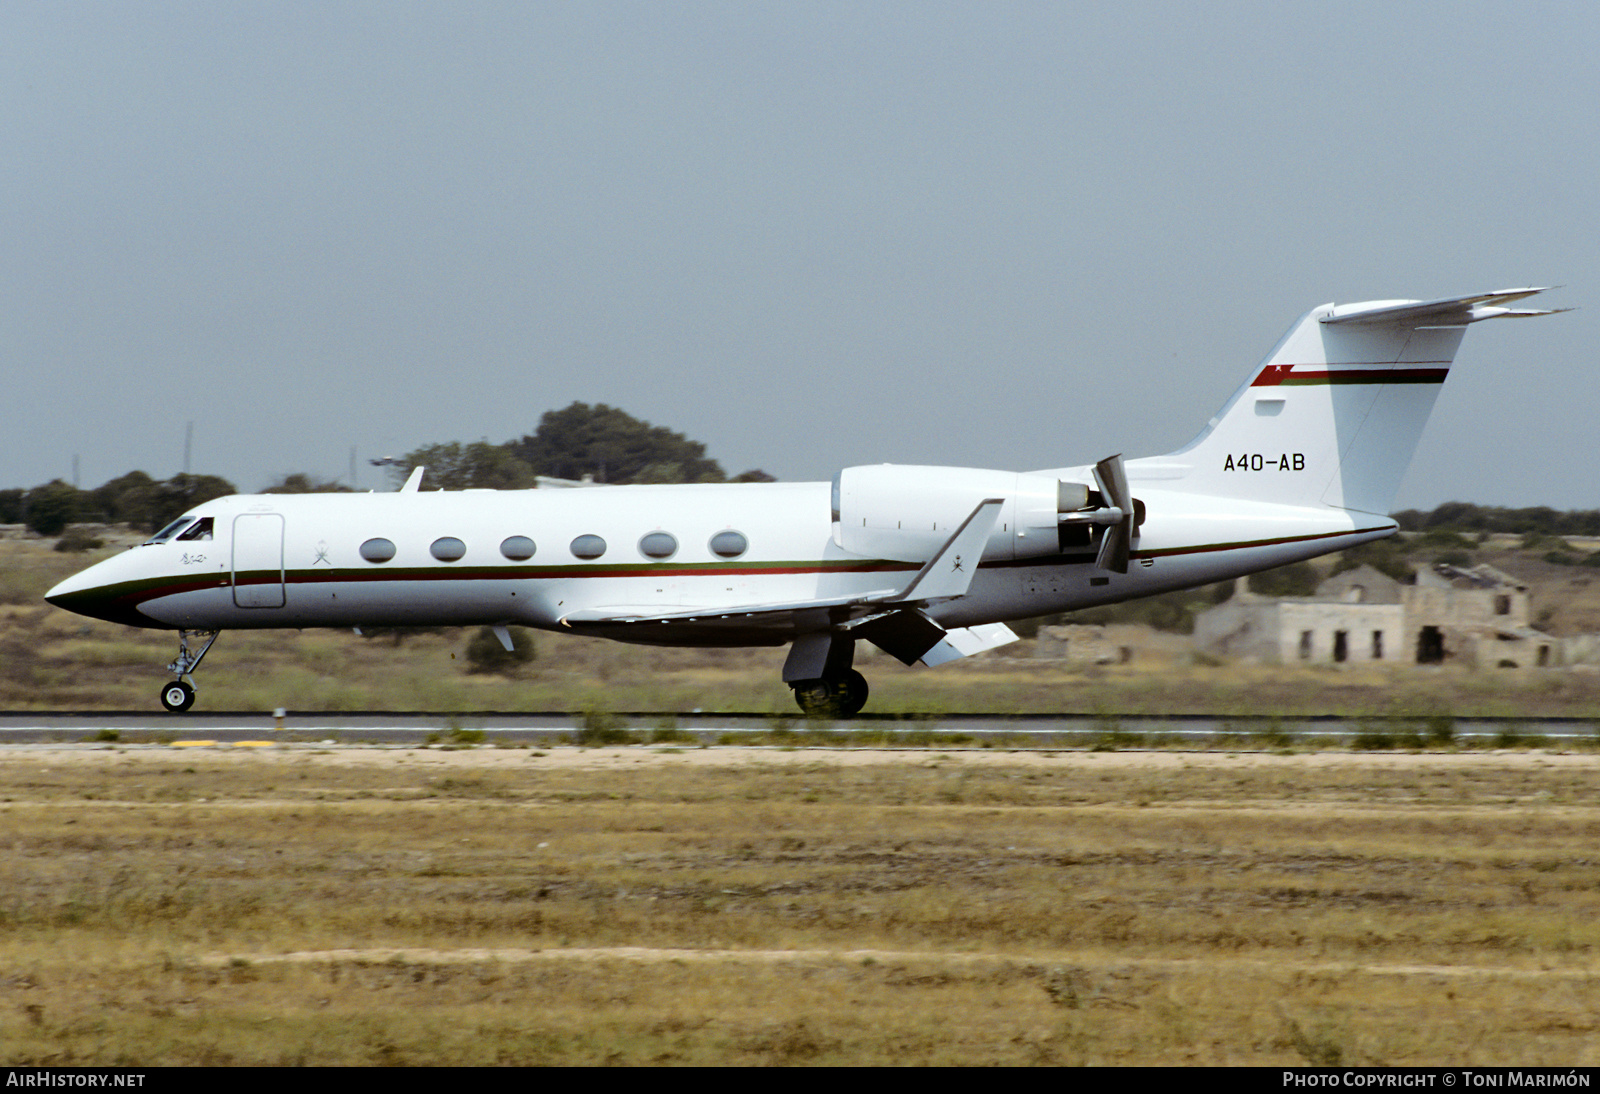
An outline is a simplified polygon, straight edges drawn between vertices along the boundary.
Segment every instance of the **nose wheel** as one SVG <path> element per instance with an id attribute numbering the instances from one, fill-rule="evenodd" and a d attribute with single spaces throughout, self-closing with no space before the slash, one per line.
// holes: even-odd
<path id="1" fill-rule="evenodd" d="M 866 679 L 858 672 L 850 668 L 840 675 L 820 679 L 797 681 L 794 686 L 795 699 L 801 710 L 808 715 L 819 717 L 848 718 L 858 714 L 864 707 L 870 694 Z"/>
<path id="2" fill-rule="evenodd" d="M 179 713 L 189 710 L 196 700 L 196 690 L 192 682 L 192 675 L 219 635 L 220 631 L 196 631 L 180 630 L 180 648 L 176 659 L 166 668 L 178 678 L 163 686 L 160 696 L 161 704 L 168 712 Z M 190 652 L 190 638 L 205 640 L 197 652 Z"/>
<path id="3" fill-rule="evenodd" d="M 176 713 L 186 711 L 193 705 L 196 697 L 195 688 L 190 684 L 181 680 L 168 683 L 161 692 L 161 702 L 167 711 Z"/>

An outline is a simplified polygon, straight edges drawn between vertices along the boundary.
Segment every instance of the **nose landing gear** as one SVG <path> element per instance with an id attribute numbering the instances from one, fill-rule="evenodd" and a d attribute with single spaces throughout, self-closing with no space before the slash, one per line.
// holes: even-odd
<path id="1" fill-rule="evenodd" d="M 161 694 L 161 701 L 164 707 L 170 712 L 181 712 L 186 711 L 193 705 L 196 695 L 195 689 L 189 682 L 178 680 L 165 685 Z"/>
<path id="2" fill-rule="evenodd" d="M 192 679 L 192 675 L 219 635 L 219 630 L 199 631 L 179 630 L 180 647 L 176 660 L 166 668 L 178 678 L 163 687 L 160 698 L 165 710 L 176 713 L 186 711 L 192 707 L 196 697 L 196 691 Z M 197 639 L 206 639 L 196 654 L 190 652 L 189 641 L 191 636 Z"/>

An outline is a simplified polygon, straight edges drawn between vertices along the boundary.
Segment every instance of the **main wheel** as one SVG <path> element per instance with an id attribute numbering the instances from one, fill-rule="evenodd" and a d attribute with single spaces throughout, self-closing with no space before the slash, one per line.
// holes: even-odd
<path id="1" fill-rule="evenodd" d="M 820 717 L 832 717 L 836 715 L 836 707 L 834 691 L 828 681 L 820 679 L 796 682 L 793 689 L 795 699 L 802 712 L 809 716 Z"/>
<path id="2" fill-rule="evenodd" d="M 832 718 L 849 718 L 859 713 L 868 701 L 869 687 L 864 677 L 856 670 L 849 670 L 841 676 L 803 681 L 794 685 L 795 699 L 801 710 L 809 716 Z"/>
<path id="3" fill-rule="evenodd" d="M 839 697 L 839 716 L 847 718 L 855 716 L 864 708 L 869 696 L 869 685 L 863 675 L 852 669 L 847 672 L 837 684 L 837 693 Z"/>
<path id="4" fill-rule="evenodd" d="M 184 712 L 191 708 L 196 698 L 195 689 L 185 681 L 177 680 L 164 686 L 161 693 L 161 701 L 166 710 L 170 712 Z"/>

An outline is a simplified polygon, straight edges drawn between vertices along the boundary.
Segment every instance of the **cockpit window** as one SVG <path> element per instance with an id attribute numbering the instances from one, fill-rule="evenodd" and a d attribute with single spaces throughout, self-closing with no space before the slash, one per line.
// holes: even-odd
<path id="1" fill-rule="evenodd" d="M 199 520 L 176 537 L 178 541 L 210 541 L 213 537 L 213 518 L 207 517 Z"/>
<path id="2" fill-rule="evenodd" d="M 145 545 L 164 543 L 171 539 L 180 531 L 187 527 L 195 518 L 191 515 L 184 515 L 163 528 L 149 539 L 145 541 Z"/>

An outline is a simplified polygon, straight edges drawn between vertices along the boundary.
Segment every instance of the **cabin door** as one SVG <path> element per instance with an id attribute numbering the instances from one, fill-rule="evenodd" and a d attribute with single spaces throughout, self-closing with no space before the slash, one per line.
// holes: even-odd
<path id="1" fill-rule="evenodd" d="M 234 604 L 242 608 L 277 608 L 285 605 L 284 566 L 284 520 L 280 514 L 247 514 L 234 518 L 232 547 Z"/>

